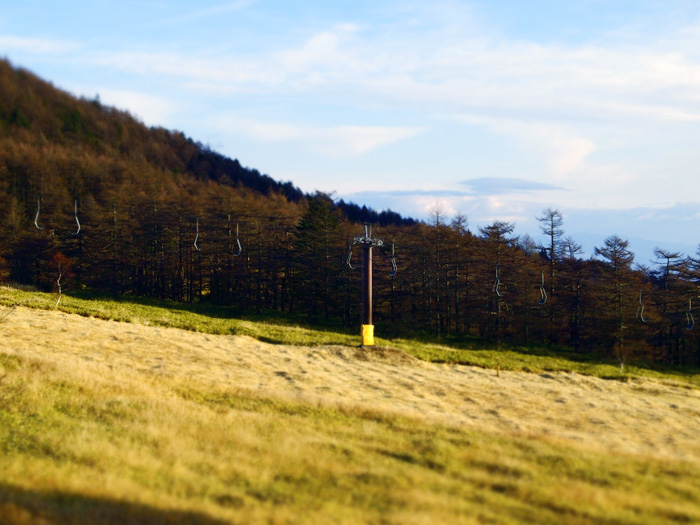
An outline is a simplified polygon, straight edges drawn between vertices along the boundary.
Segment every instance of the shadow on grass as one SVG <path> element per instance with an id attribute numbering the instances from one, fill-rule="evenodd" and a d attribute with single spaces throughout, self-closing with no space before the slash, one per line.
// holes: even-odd
<path id="1" fill-rule="evenodd" d="M 194 314 L 217 319 L 227 320 L 231 319 L 255 322 L 265 322 L 288 326 L 297 326 L 314 330 L 320 330 L 344 334 L 353 333 L 353 329 L 343 325 L 342 320 L 334 318 L 328 321 L 310 319 L 307 315 L 297 314 L 265 309 L 258 312 L 253 308 L 234 306 L 222 305 L 204 301 L 191 303 L 162 299 L 127 295 L 119 296 L 107 295 L 96 292 L 86 291 L 65 292 L 64 296 L 82 300 L 108 301 L 116 303 L 155 308 L 160 308 Z"/>
<path id="2" fill-rule="evenodd" d="M 450 349 L 435 356 L 421 358 L 438 363 L 461 364 L 486 368 L 495 368 L 498 364 L 501 368 L 529 371 L 567 371 L 571 369 L 565 363 L 577 364 L 576 372 L 586 375 L 594 375 L 605 379 L 630 380 L 630 373 L 634 377 L 642 377 L 645 373 L 660 374 L 692 384 L 696 387 L 700 386 L 700 367 L 688 365 L 679 366 L 632 357 L 627 360 L 624 373 L 614 372 L 620 368 L 619 361 L 608 352 L 598 351 L 577 351 L 571 348 L 561 346 L 540 344 L 529 345 L 502 343 L 499 349 L 494 342 L 471 335 L 461 334 L 451 334 L 438 338 L 434 335 L 421 332 L 413 335 L 407 334 L 402 338 L 416 341 L 427 346 L 436 345 Z M 609 367 L 612 372 L 602 373 L 599 367 Z M 514 369 L 512 362 L 517 363 Z"/>
<path id="3" fill-rule="evenodd" d="M 9 525 L 62 524 L 79 524 L 96 523 L 108 525 L 126 524 L 171 525 L 222 525 L 226 522 L 212 518 L 200 513 L 174 510 L 165 510 L 127 501 L 119 501 L 54 491 L 43 491 L 23 489 L 10 485 L 0 483 L 0 523 Z"/>
<path id="4" fill-rule="evenodd" d="M 499 355 L 507 361 L 507 353 L 512 353 L 520 364 L 517 369 L 526 369 L 530 366 L 538 370 L 559 370 L 567 367 L 556 362 L 563 360 L 580 365 L 579 373 L 586 373 L 586 367 L 608 366 L 615 370 L 620 364 L 607 352 L 577 352 L 570 348 L 544 345 L 511 345 L 504 342 L 499 349 L 494 341 L 467 334 L 448 334 L 441 337 L 404 325 L 393 325 L 385 320 L 377 319 L 375 333 L 391 346 L 391 340 L 406 339 L 429 345 L 447 346 L 454 354 L 449 356 L 444 352 L 433 355 L 422 353 L 421 359 L 440 363 L 463 364 L 492 368 L 499 366 L 508 369 L 506 361 L 500 362 Z M 231 334 L 241 333 L 271 344 L 297 344 L 314 346 L 327 344 L 347 344 L 347 339 L 342 343 L 333 336 L 359 336 L 357 328 L 344 325 L 341 319 L 311 319 L 306 315 L 270 310 L 255 312 L 252 308 L 218 305 L 209 302 L 185 303 L 138 296 L 112 296 L 86 290 L 76 290 L 63 295 L 84 303 L 70 306 L 65 301 L 59 309 L 71 313 L 121 320 L 111 315 L 99 312 L 88 304 L 92 301 L 108 306 L 122 304 L 145 308 L 163 309 L 184 314 L 193 314 L 204 318 L 268 323 L 280 327 L 300 328 L 317 332 L 310 339 L 306 337 L 294 342 L 278 335 L 262 333 L 250 333 L 245 329 L 230 327 Z M 700 372 L 700 368 L 687 366 L 681 367 L 632 359 L 626 365 L 627 370 L 639 370 L 663 374 L 670 374 L 697 383 L 694 379 Z M 200 327 L 196 319 L 190 321 L 172 323 L 166 320 L 164 325 L 189 330 L 207 332 L 206 326 Z M 626 375 L 611 373 L 604 376 L 618 379 Z M 477 355 L 484 352 L 490 354 L 487 358 Z M 544 363 L 549 359 L 553 360 L 551 364 Z M 531 365 L 525 362 L 534 359 Z"/>

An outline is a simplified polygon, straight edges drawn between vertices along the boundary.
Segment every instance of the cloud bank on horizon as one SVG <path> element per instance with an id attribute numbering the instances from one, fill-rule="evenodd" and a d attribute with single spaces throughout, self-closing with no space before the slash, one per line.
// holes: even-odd
<path id="1" fill-rule="evenodd" d="M 319 190 L 423 219 L 438 199 L 449 212 L 466 214 L 472 224 L 509 219 L 537 234 L 536 216 L 546 207 L 560 208 L 574 229 L 598 235 L 648 236 L 659 228 L 645 225 L 641 208 L 665 231 L 658 239 L 697 245 L 686 230 L 698 219 L 700 149 L 695 144 L 700 118 L 700 4 L 686 0 L 589 0 L 520 2 L 515 0 L 437 0 L 431 3 L 391 0 L 360 0 L 350 3 L 303 0 L 292 3 L 260 0 L 139 2 L 126 0 L 117 4 L 70 1 L 29 0 L 4 6 L 0 18 L 0 54 L 74 94 L 101 97 L 102 102 L 129 110 L 148 124 L 176 129 L 280 180 L 290 180 L 306 191 Z M 631 220 L 609 220 L 623 215 Z"/>

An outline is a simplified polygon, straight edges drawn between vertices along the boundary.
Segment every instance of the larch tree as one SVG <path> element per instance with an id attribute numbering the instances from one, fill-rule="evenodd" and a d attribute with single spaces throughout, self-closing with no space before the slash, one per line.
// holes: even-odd
<path id="1" fill-rule="evenodd" d="M 679 364 L 681 360 L 681 350 L 684 328 L 689 329 L 693 328 L 690 321 L 692 315 L 690 311 L 692 304 L 691 294 L 687 287 L 687 280 L 682 279 L 683 274 L 687 274 L 689 267 L 689 261 L 679 252 L 674 252 L 657 247 L 654 251 L 657 268 L 652 274 L 656 281 L 656 299 L 657 307 L 664 321 L 664 328 L 661 337 L 662 344 L 665 348 L 666 358 L 675 364 Z"/>
<path id="2" fill-rule="evenodd" d="M 339 227 L 339 216 L 332 206 L 332 202 L 328 196 L 323 194 L 317 194 L 309 203 L 308 209 L 296 229 L 297 272 L 299 276 L 297 293 L 298 297 L 305 299 L 308 314 L 311 319 L 315 319 L 321 306 L 326 321 L 330 316 L 331 296 L 331 283 L 333 275 L 341 273 L 333 271 L 332 247 Z"/>
<path id="3" fill-rule="evenodd" d="M 548 320 L 548 327 L 550 342 L 555 342 L 557 337 L 554 330 L 555 322 L 556 294 L 555 279 L 555 271 L 560 260 L 563 249 L 562 239 L 564 234 L 563 226 L 563 214 L 557 209 L 547 208 L 542 213 L 542 215 L 536 218 L 540 224 L 540 230 L 547 238 L 547 244 L 542 248 L 548 254 L 548 279 L 549 283 Z"/>
<path id="4" fill-rule="evenodd" d="M 625 329 L 625 290 L 628 286 L 628 278 L 631 271 L 631 265 L 634 260 L 634 254 L 629 248 L 629 241 L 623 239 L 615 234 L 606 238 L 602 247 L 596 247 L 594 251 L 595 255 L 602 257 L 605 261 L 609 270 L 612 284 L 609 302 L 613 309 L 615 341 L 614 352 L 620 363 L 622 373 L 628 354 L 624 339 Z"/>
<path id="5" fill-rule="evenodd" d="M 492 224 L 479 228 L 481 234 L 484 241 L 487 255 L 487 263 L 493 273 L 491 291 L 488 296 L 489 312 L 489 318 L 493 317 L 495 321 L 493 325 L 493 332 L 496 338 L 497 345 L 500 349 L 502 337 L 502 314 L 504 305 L 505 287 L 502 280 L 503 274 L 502 261 L 506 261 L 506 249 L 518 241 L 518 237 L 511 237 L 515 227 L 514 223 L 495 220 Z"/>

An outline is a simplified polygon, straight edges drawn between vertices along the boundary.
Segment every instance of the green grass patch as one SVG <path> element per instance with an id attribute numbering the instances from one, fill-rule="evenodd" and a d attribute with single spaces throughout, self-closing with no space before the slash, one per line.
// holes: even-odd
<path id="1" fill-rule="evenodd" d="M 542 348 L 530 348 L 524 347 L 493 349 L 462 349 L 457 342 L 454 346 L 406 339 L 397 339 L 386 343 L 426 361 L 452 364 L 460 364 L 492 369 L 535 373 L 552 372 L 564 372 L 625 381 L 640 378 L 650 378 L 695 388 L 700 388 L 700 370 L 692 368 L 682 370 L 639 363 L 626 364 L 621 374 L 619 363 L 597 356 L 583 356 L 562 350 L 558 351 Z"/>
<path id="2" fill-rule="evenodd" d="M 64 295 L 59 306 L 55 306 L 56 295 L 6 286 L 0 289 L 0 305 L 10 306 L 15 305 L 41 309 L 56 309 L 67 313 L 118 321 L 176 328 L 209 334 L 249 336 L 268 343 L 311 346 L 328 345 L 359 346 L 360 340 L 358 331 L 339 327 L 332 328 L 310 324 L 301 318 L 274 312 L 252 314 L 236 308 L 202 304 L 188 304 L 130 297 L 110 298 L 88 295 Z M 396 348 L 425 361 L 476 366 L 485 368 L 536 373 L 551 372 L 571 372 L 608 379 L 629 380 L 637 378 L 651 378 L 700 388 L 700 370 L 692 368 L 681 370 L 633 361 L 626 365 L 622 374 L 618 362 L 598 355 L 577 354 L 569 350 L 538 347 L 517 347 L 489 348 L 489 344 L 470 336 L 449 338 L 445 343 L 439 343 L 428 335 L 418 339 L 397 338 L 393 339 L 375 338 L 376 345 Z"/>
<path id="3" fill-rule="evenodd" d="M 55 294 L 26 290 L 5 286 L 0 289 L 0 305 L 9 306 L 18 305 L 31 308 L 60 311 L 83 316 L 115 321 L 176 328 L 217 335 L 244 335 L 275 344 L 309 345 L 314 346 L 330 344 L 359 345 L 359 338 L 349 330 L 337 329 L 333 330 L 308 324 L 293 316 L 270 312 L 259 314 L 251 314 L 238 308 L 198 304 L 191 304 L 132 297 L 111 298 L 88 295 L 64 295 L 57 307 Z"/>

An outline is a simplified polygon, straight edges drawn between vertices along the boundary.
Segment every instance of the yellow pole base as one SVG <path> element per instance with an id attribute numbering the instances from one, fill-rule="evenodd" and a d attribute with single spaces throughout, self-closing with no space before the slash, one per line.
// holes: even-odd
<path id="1" fill-rule="evenodd" d="M 363 346 L 374 346 L 374 325 L 362 325 L 361 329 L 362 341 Z"/>

